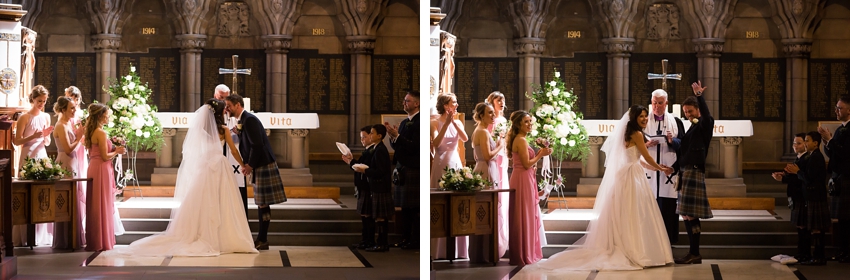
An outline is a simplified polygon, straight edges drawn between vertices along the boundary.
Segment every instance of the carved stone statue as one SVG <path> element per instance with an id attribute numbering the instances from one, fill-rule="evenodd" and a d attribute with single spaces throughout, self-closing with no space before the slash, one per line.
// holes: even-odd
<path id="1" fill-rule="evenodd" d="M 220 5 L 218 13 L 218 35 L 232 37 L 245 36 L 249 36 L 250 34 L 248 23 L 249 17 L 249 9 L 246 3 L 236 2 L 225 2 Z"/>
<path id="2" fill-rule="evenodd" d="M 656 4 L 649 7 L 646 21 L 648 26 L 647 31 L 647 38 L 654 40 L 660 40 L 663 47 L 667 45 L 669 39 L 680 39 L 679 28 L 679 10 L 674 4 Z"/>
<path id="3" fill-rule="evenodd" d="M 441 56 L 440 61 L 441 65 L 440 70 L 440 93 L 452 93 L 452 81 L 455 68 L 454 58 L 455 50 L 456 36 L 444 31 L 441 35 Z"/>
<path id="4" fill-rule="evenodd" d="M 28 95 L 33 86 L 34 70 L 36 61 L 34 55 L 35 46 L 37 35 L 37 33 L 31 29 L 22 26 L 22 46 L 24 50 L 22 54 L 21 89 L 19 92 L 19 101 L 20 107 L 30 108 L 30 105 L 28 99 Z M 7 104 L 8 107 L 14 104 Z"/>

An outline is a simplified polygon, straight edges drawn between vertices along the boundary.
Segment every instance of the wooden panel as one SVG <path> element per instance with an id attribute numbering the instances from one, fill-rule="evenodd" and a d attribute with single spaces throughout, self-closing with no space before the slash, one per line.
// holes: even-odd
<path id="1" fill-rule="evenodd" d="M 447 197 L 448 196 L 443 195 L 439 196 L 431 196 L 430 209 L 430 230 L 432 238 L 443 237 L 447 236 L 448 230 L 448 222 L 449 218 L 446 211 L 448 207 L 447 202 L 448 204 Z"/>
<path id="2" fill-rule="evenodd" d="M 13 185 L 12 188 L 11 202 L 12 224 L 15 225 L 22 225 L 26 224 L 29 220 L 29 211 L 28 211 L 30 202 L 27 198 L 27 188 L 24 186 L 19 186 Z"/>
<path id="3" fill-rule="evenodd" d="M 56 196 L 54 190 L 54 186 L 51 184 L 33 184 L 32 186 L 31 207 L 32 223 L 52 222 L 54 219 L 56 209 L 52 202 L 56 200 Z"/>
<path id="4" fill-rule="evenodd" d="M 450 201 L 451 208 L 449 210 L 453 218 L 451 219 L 450 234 L 452 236 L 458 236 L 475 234 L 475 221 L 473 211 L 473 206 L 475 203 L 475 196 L 471 194 L 469 195 L 457 195 L 451 196 Z"/>
<path id="5" fill-rule="evenodd" d="M 493 194 L 489 193 L 478 193 L 476 196 L 476 201 L 473 214 L 475 219 L 475 231 L 477 235 L 486 235 L 491 233 L 493 229 L 495 221 L 495 216 L 493 212 L 494 203 L 493 202 Z"/>
<path id="6" fill-rule="evenodd" d="M 70 193 L 70 189 L 69 184 L 58 184 L 55 188 L 54 195 L 55 193 L 55 197 L 53 205 L 55 208 L 55 221 L 71 221 L 71 200 L 74 196 Z"/>

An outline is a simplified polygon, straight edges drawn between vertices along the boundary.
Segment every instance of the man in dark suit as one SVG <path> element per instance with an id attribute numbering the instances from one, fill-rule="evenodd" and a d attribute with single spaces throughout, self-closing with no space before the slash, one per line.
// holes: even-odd
<path id="1" fill-rule="evenodd" d="M 839 252 L 834 258 L 840 262 L 845 263 L 850 262 L 850 218 L 850 131 L 847 131 L 850 120 L 850 95 L 842 95 L 837 102 L 835 107 L 835 111 L 838 121 L 843 123 L 837 128 L 834 134 L 824 127 L 818 127 L 818 131 L 821 135 L 824 142 L 824 150 L 829 159 L 828 169 L 831 171 L 832 185 L 830 189 L 829 195 L 832 196 L 831 213 L 832 218 L 838 220 L 835 237 Z"/>
<path id="2" fill-rule="evenodd" d="M 283 185 L 273 152 L 261 121 L 254 115 L 244 110 L 243 98 L 237 94 L 230 94 L 225 100 L 227 109 L 238 119 L 236 129 L 240 139 L 239 148 L 244 163 L 240 171 L 246 176 L 251 176 L 254 187 L 254 197 L 255 203 L 258 207 L 258 215 L 260 227 L 255 247 L 260 250 L 268 250 L 269 246 L 267 236 L 271 218 L 269 205 L 285 202 L 286 198 Z"/>
<path id="3" fill-rule="evenodd" d="M 393 177 L 395 192 L 393 196 L 396 207 L 401 207 L 402 213 L 402 229 L 403 241 L 394 245 L 403 249 L 419 249 L 419 218 L 418 213 L 420 205 L 419 186 L 419 157 L 420 151 L 419 144 L 420 139 L 419 134 L 420 126 L 419 115 L 420 107 L 419 92 L 410 90 L 405 96 L 403 102 L 404 111 L 408 114 L 408 118 L 402 121 L 398 127 L 385 122 L 391 145 L 394 150 L 393 164 L 396 166 Z"/>
<path id="4" fill-rule="evenodd" d="M 682 216 L 684 221 L 689 240 L 689 253 L 682 258 L 674 260 L 678 264 L 700 264 L 702 259 L 699 250 L 699 244 L 701 229 L 700 218 L 713 218 L 707 196 L 705 181 L 705 164 L 708 150 L 713 134 L 714 120 L 702 95 L 705 89 L 699 81 L 692 84 L 694 96 L 686 98 L 681 105 L 687 119 L 692 123 L 682 140 L 679 160 L 678 203 L 676 213 Z"/>

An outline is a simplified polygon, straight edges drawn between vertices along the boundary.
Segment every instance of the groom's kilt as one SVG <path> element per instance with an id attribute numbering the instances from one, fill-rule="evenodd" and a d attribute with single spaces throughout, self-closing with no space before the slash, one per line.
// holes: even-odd
<path id="1" fill-rule="evenodd" d="M 831 203 L 830 208 L 831 214 L 831 218 L 835 219 L 844 220 L 850 220 L 850 179 L 846 179 L 847 175 L 842 175 L 841 177 L 834 179 L 835 186 L 839 191 L 839 196 L 831 196 Z"/>
<path id="2" fill-rule="evenodd" d="M 268 205 L 281 203 L 287 201 L 280 173 L 276 163 L 253 169 L 254 177 L 254 199 L 256 205 Z"/>
<path id="3" fill-rule="evenodd" d="M 407 167 L 403 170 L 401 175 L 404 176 L 404 185 L 394 185 L 395 192 L 393 198 L 397 207 L 403 207 L 418 208 L 420 204 L 419 202 L 420 198 L 419 187 L 420 184 L 419 179 L 419 169 Z"/>
<path id="4" fill-rule="evenodd" d="M 692 167 L 683 167 L 679 180 L 681 188 L 678 192 L 678 205 L 676 211 L 677 214 L 699 218 L 713 218 L 707 196 L 705 181 L 705 174 L 702 170 Z"/>

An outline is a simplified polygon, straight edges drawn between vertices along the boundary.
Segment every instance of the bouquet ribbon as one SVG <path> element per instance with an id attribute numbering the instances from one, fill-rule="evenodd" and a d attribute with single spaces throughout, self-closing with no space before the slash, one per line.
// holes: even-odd
<path id="1" fill-rule="evenodd" d="M 116 158 L 115 157 L 116 161 L 114 164 L 114 170 L 117 172 L 118 176 L 116 179 L 117 186 L 123 186 L 123 180 L 119 179 L 124 176 L 123 171 L 122 158 L 122 154 L 118 154 Z"/>

